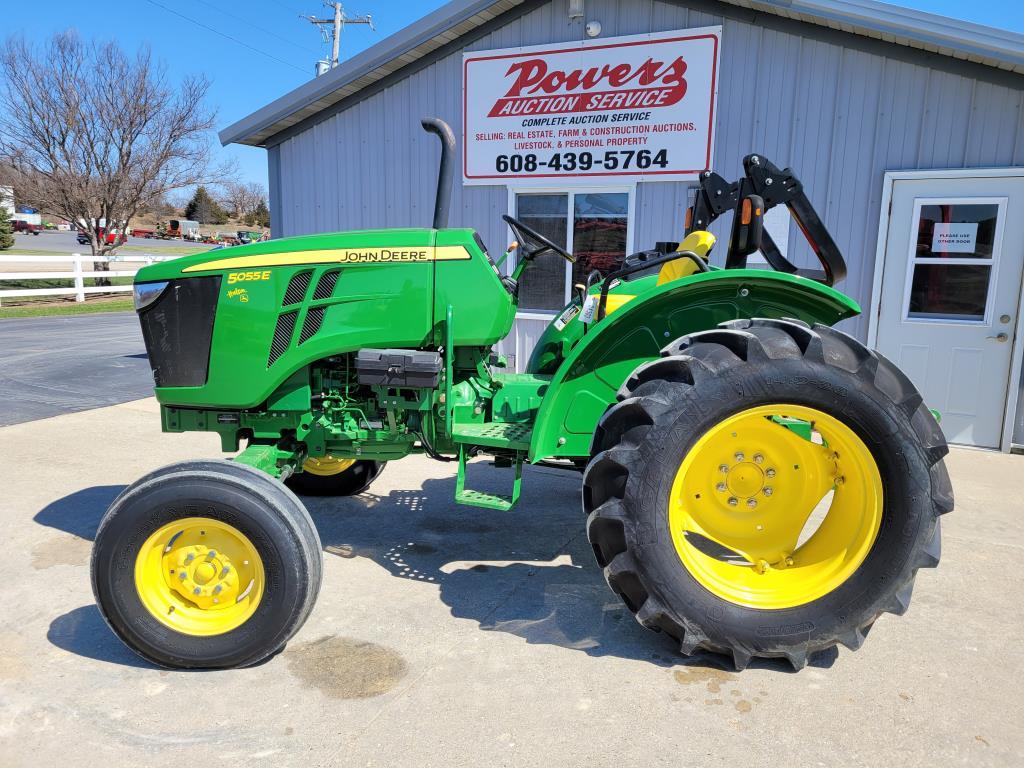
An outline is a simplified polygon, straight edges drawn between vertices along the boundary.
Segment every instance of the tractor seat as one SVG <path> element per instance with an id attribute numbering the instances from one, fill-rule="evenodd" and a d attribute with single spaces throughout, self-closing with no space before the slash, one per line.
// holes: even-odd
<path id="1" fill-rule="evenodd" d="M 695 231 L 685 237 L 676 250 L 680 251 L 691 251 L 707 261 L 716 241 L 715 236 L 706 231 Z M 656 284 L 660 286 L 668 282 L 692 275 L 698 270 L 697 265 L 690 259 L 676 259 L 666 263 L 661 267 Z"/>

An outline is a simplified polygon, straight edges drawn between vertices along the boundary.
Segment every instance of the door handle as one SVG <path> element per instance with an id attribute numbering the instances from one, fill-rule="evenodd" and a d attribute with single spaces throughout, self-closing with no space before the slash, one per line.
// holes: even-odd
<path id="1" fill-rule="evenodd" d="M 1004 343 L 1008 341 L 1008 333 L 1000 333 L 993 336 L 986 337 L 986 339 L 993 339 L 1000 343 Z"/>

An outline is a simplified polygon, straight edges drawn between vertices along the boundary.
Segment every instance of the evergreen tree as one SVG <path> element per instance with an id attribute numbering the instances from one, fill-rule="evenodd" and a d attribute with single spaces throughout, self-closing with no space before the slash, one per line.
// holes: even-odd
<path id="1" fill-rule="evenodd" d="M 13 227 L 10 217 L 5 207 L 0 204 L 0 250 L 8 249 L 14 246 L 15 242 Z"/>
<path id="2" fill-rule="evenodd" d="M 212 224 L 219 225 L 227 222 L 228 216 L 221 206 L 210 196 L 205 186 L 198 186 L 191 200 L 186 207 L 184 213 L 186 219 L 196 221 L 202 224 Z"/>

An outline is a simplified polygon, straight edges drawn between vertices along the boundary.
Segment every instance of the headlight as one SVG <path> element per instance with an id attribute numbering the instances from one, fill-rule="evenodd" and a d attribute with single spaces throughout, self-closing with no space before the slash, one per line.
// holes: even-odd
<path id="1" fill-rule="evenodd" d="M 136 283 L 133 287 L 133 294 L 135 310 L 138 312 L 150 305 L 158 299 L 169 284 L 169 280 L 164 282 Z"/>

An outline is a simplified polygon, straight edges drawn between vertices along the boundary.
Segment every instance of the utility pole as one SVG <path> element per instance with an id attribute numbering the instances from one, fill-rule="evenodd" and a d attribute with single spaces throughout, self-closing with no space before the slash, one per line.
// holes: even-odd
<path id="1" fill-rule="evenodd" d="M 324 2 L 325 7 L 333 9 L 333 19 L 320 19 L 314 16 L 301 16 L 320 29 L 325 42 L 327 41 L 327 26 L 331 27 L 332 54 L 330 64 L 331 69 L 339 65 L 340 54 L 340 42 L 345 24 L 367 24 L 371 30 L 375 31 L 372 15 L 350 16 L 346 15 L 342 2 Z"/>

